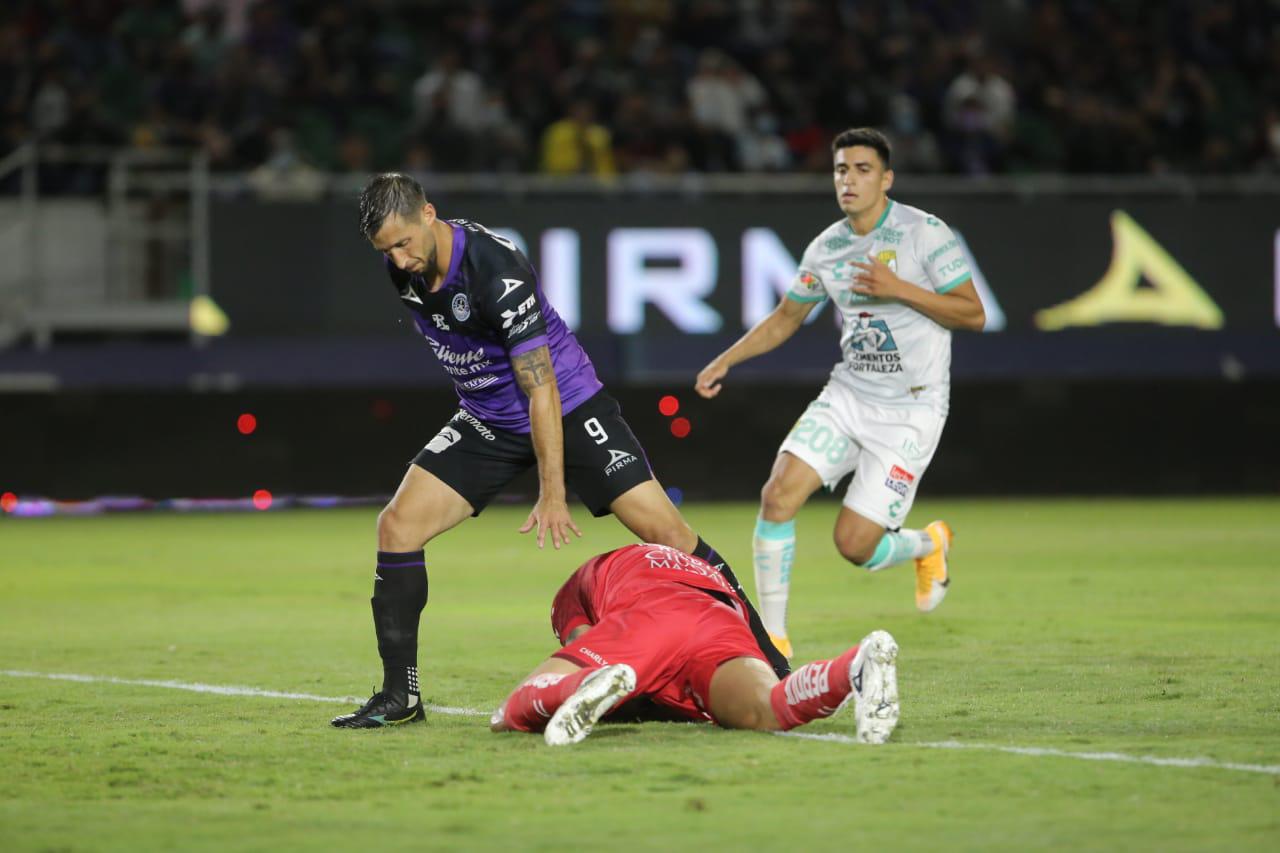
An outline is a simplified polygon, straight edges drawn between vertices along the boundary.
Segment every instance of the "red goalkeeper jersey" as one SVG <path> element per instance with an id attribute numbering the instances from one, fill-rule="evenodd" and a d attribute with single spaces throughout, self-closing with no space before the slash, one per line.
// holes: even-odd
<path id="1" fill-rule="evenodd" d="M 561 643 L 577 626 L 598 623 L 612 612 L 636 605 L 649 590 L 667 588 L 674 584 L 705 590 L 746 617 L 746 605 L 718 571 L 703 560 L 666 545 L 643 543 L 624 547 L 592 558 L 576 570 L 559 590 L 552 604 L 552 627 Z"/>

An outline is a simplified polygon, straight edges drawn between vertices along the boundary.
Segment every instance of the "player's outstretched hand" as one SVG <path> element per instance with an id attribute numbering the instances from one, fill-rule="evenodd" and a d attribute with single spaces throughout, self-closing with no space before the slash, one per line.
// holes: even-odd
<path id="1" fill-rule="evenodd" d="M 715 397 L 721 390 L 721 381 L 727 373 L 729 369 L 718 359 L 708 364 L 697 376 L 695 384 L 695 390 L 701 397 L 709 399 Z"/>
<path id="2" fill-rule="evenodd" d="M 570 530 L 579 538 L 583 535 L 572 519 L 565 501 L 540 497 L 523 526 L 518 531 L 523 534 L 537 528 L 537 544 L 540 549 L 544 547 L 545 537 L 549 531 L 553 547 L 558 550 L 562 544 L 566 545 L 570 543 L 569 534 Z"/>

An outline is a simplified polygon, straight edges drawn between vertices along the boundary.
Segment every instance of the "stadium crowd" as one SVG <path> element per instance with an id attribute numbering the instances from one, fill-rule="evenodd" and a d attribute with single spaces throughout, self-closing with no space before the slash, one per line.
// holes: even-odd
<path id="1" fill-rule="evenodd" d="M 724 171 L 826 171 L 832 133 L 855 124 L 883 127 L 895 142 L 897 164 L 911 171 L 971 174 L 1047 171 L 1077 173 L 1207 173 L 1280 171 L 1280 6 L 1266 0 L 1131 0 L 1115 3 L 1062 0 L 922 0 L 457 0 L 453 2 L 298 0 L 7 0 L 0 15 L 0 154 L 29 139 L 115 146 L 199 146 L 216 169 L 277 174 L 379 170 L 581 173 Z"/>

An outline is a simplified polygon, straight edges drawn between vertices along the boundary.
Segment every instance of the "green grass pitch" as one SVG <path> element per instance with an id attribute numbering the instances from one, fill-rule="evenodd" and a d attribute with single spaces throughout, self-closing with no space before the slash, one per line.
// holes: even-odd
<path id="1" fill-rule="evenodd" d="M 833 656 L 874 628 L 889 629 L 901 643 L 902 722 L 890 744 L 881 748 L 674 724 L 604 726 L 578 747 L 551 750 L 533 736 L 489 734 L 486 717 L 431 715 L 426 724 L 374 732 L 333 731 L 327 721 L 350 705 L 292 699 L 216 695 L 120 683 L 57 681 L 13 673 L 60 673 L 240 686 L 334 697 L 364 695 L 380 679 L 369 611 L 375 510 L 0 520 L 0 850 L 224 849 L 547 850 L 571 848 L 788 850 L 911 849 L 1280 849 L 1280 610 L 1280 500 L 1182 501 L 938 501 L 916 507 L 913 523 L 947 517 L 956 529 L 951 595 L 934 615 L 915 613 L 909 566 L 871 575 L 840 562 L 830 540 L 835 503 L 812 503 L 801 516 L 790 614 L 798 661 Z M 554 646 L 547 615 L 552 592 L 581 559 L 627 541 L 617 523 L 575 514 L 586 535 L 560 554 L 515 534 L 526 508 L 496 507 L 429 546 L 430 598 L 422 634 L 423 691 L 431 704 L 489 710 Z M 686 515 L 749 584 L 753 506 L 692 504 Z M 1210 766 L 1182 766 L 1002 752 L 991 746 L 1210 760 Z M 839 716 L 801 731 L 851 734 L 851 718 Z"/>

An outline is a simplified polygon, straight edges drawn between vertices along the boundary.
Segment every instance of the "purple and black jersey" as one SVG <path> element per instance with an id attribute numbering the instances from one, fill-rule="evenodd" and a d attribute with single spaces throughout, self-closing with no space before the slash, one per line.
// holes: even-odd
<path id="1" fill-rule="evenodd" d="M 444 370 L 453 378 L 462 408 L 489 425 L 517 433 L 529 433 L 528 399 L 515 380 L 510 358 L 548 345 L 565 414 L 598 392 L 602 386 L 585 351 L 545 297 L 532 265 L 511 242 L 470 220 L 447 220 L 454 230 L 451 263 L 440 290 L 432 293 L 422 275 L 401 271 L 388 260 L 387 269 L 405 307 L 409 309 Z"/>

